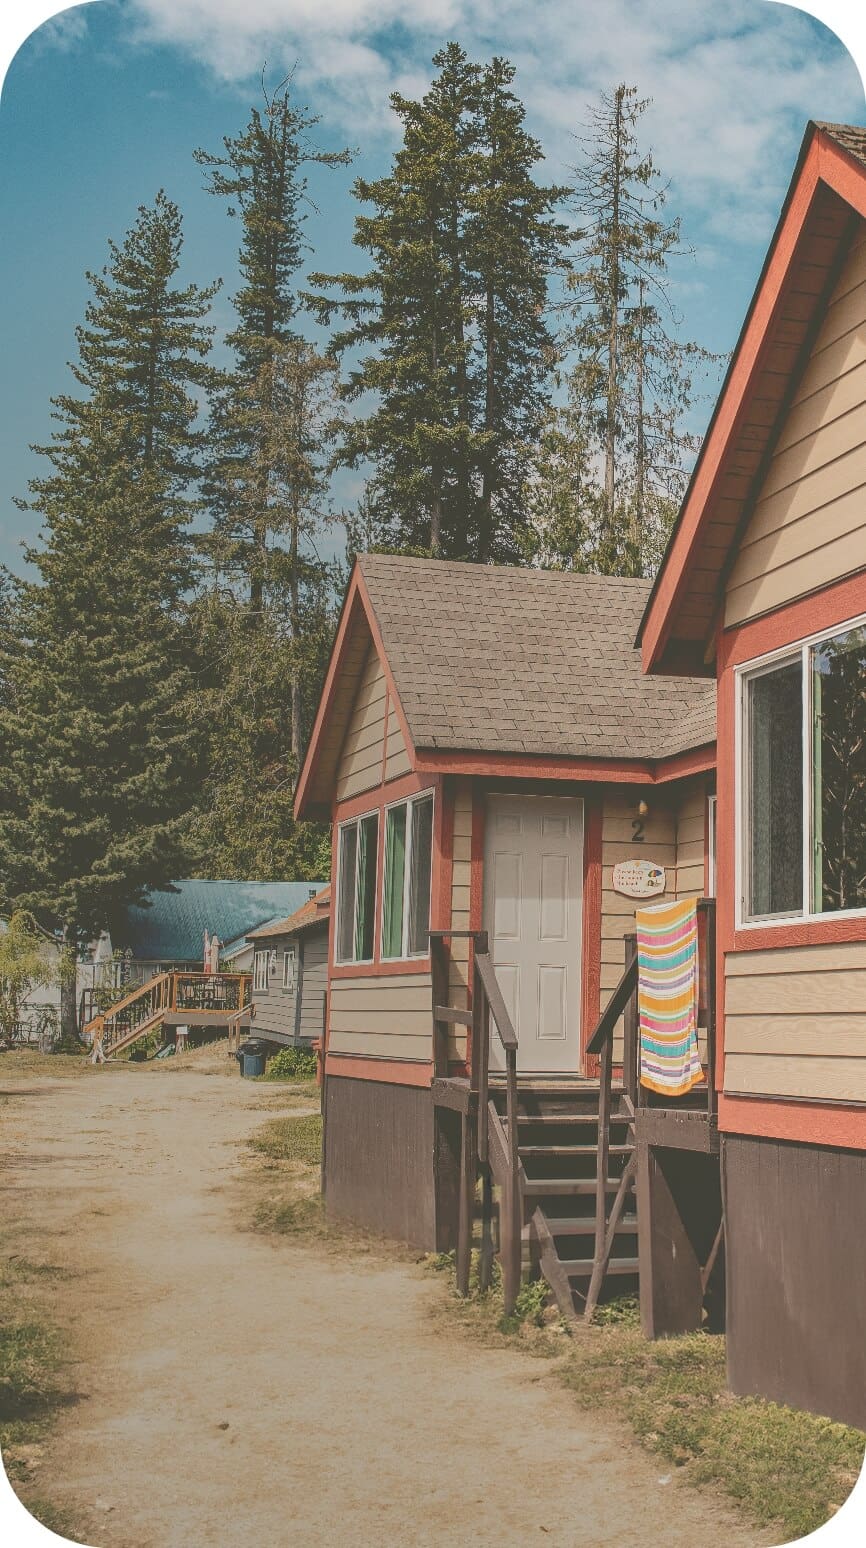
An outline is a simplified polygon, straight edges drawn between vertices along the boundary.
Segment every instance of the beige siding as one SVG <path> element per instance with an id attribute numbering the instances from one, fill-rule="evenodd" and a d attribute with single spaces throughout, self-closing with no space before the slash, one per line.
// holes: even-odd
<path id="1" fill-rule="evenodd" d="M 360 976 L 356 978 L 335 978 L 331 980 L 329 1049 L 332 1053 L 364 1055 L 396 1059 L 430 1059 L 432 1052 L 432 999 L 430 973 L 407 974 L 396 976 Z"/>
<path id="2" fill-rule="evenodd" d="M 345 800 L 381 784 L 385 731 L 386 683 L 383 669 L 377 653 L 371 645 L 363 672 L 340 756 L 337 783 L 337 800 Z"/>
<path id="3" fill-rule="evenodd" d="M 725 1091 L 730 1094 L 807 1097 L 845 1101 L 866 1101 L 866 943 L 844 943 L 836 945 L 786 948 L 729 954 L 726 960 L 725 1011 Z"/>
<path id="4" fill-rule="evenodd" d="M 391 704 L 389 710 L 386 768 L 386 780 L 393 780 L 411 771 L 411 763 L 395 707 Z"/>
<path id="5" fill-rule="evenodd" d="M 673 894 L 676 879 L 677 837 L 676 813 L 667 796 L 655 791 L 646 792 L 632 787 L 614 787 L 605 791 L 602 826 L 602 897 L 600 981 L 601 985 L 599 1013 L 607 1003 L 622 974 L 624 965 L 624 936 L 634 932 L 635 900 L 613 892 L 612 867 L 621 860 L 641 858 L 658 862 L 666 867 L 666 895 Z M 632 824 L 637 815 L 637 805 L 642 796 L 646 797 L 650 810 L 643 822 L 643 842 L 634 842 Z M 614 1058 L 618 1062 L 622 1056 L 622 1027 L 620 1022 L 615 1035 Z"/>
<path id="6" fill-rule="evenodd" d="M 471 929 L 470 912 L 472 814 L 472 784 L 468 778 L 457 780 L 454 801 L 454 824 L 452 858 L 451 912 L 451 925 L 454 930 L 467 930 Z M 463 938 L 451 941 L 451 958 L 449 980 L 449 1003 L 459 1008 L 468 1009 L 468 972 L 469 942 Z M 465 1052 L 465 1038 L 457 1037 L 454 1057 L 462 1057 Z"/>
<path id="7" fill-rule="evenodd" d="M 736 624 L 827 585 L 866 565 L 866 243 L 859 242 L 848 258 L 788 414 L 727 586 L 726 624 Z"/>
<path id="8" fill-rule="evenodd" d="M 680 898 L 693 896 L 702 897 L 705 892 L 705 867 L 707 784 L 705 777 L 701 776 L 684 784 L 676 799 L 676 896 Z"/>

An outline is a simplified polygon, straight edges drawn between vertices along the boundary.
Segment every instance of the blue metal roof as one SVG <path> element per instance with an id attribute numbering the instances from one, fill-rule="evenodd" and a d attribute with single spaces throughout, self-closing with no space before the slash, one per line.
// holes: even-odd
<path id="1" fill-rule="evenodd" d="M 182 880 L 172 884 L 173 891 L 156 891 L 149 894 L 145 904 L 128 907 L 112 926 L 111 935 L 113 947 L 131 951 L 135 958 L 143 960 L 194 962 L 202 958 L 204 931 L 215 932 L 223 946 L 239 941 L 252 929 L 293 912 L 306 902 L 311 892 L 320 890 L 325 884 L 321 882 L 277 882 Z"/>

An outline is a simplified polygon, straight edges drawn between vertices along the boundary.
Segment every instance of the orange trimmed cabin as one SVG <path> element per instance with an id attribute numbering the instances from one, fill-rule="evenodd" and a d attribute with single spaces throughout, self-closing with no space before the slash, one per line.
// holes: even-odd
<path id="1" fill-rule="evenodd" d="M 324 1063 L 324 1186 L 328 1209 L 430 1251 L 458 1247 L 458 1274 L 467 1277 L 478 1164 L 482 1178 L 481 1244 L 488 1270 L 496 1211 L 507 1298 L 514 1295 L 527 1245 L 570 1315 L 585 1307 L 595 1262 L 616 1211 L 603 1279 L 624 1289 L 637 1278 L 637 1252 L 630 1083 L 634 1024 L 620 1003 L 607 1037 L 607 1086 L 588 1045 L 628 963 L 635 901 L 617 882 L 623 865 L 660 898 L 711 894 L 711 831 L 715 786 L 715 689 L 704 680 L 645 678 L 634 638 L 651 589 L 645 581 L 364 554 L 354 566 L 296 799 L 296 815 L 330 821 L 334 831 L 327 1029 Z M 601 1172 L 598 1165 L 600 1092 L 607 1102 Z"/>
<path id="2" fill-rule="evenodd" d="M 729 1380 L 734 1392 L 759 1394 L 866 1428 L 866 948 L 866 129 L 811 122 L 761 276 L 638 635 L 647 673 L 705 675 L 718 685 L 718 748 L 716 1074 L 725 1219 Z"/>

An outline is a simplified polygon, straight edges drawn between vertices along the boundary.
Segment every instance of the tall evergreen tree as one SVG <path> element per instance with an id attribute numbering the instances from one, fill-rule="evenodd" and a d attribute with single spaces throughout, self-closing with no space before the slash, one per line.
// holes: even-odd
<path id="1" fill-rule="evenodd" d="M 310 205 L 306 168 L 312 164 L 333 168 L 349 163 L 350 153 L 317 150 L 308 137 L 318 120 L 295 103 L 290 82 L 283 82 L 252 115 L 240 137 L 224 139 L 223 153 L 195 152 L 212 193 L 226 201 L 229 214 L 239 220 L 241 286 L 233 299 L 238 321 L 226 338 L 234 358 L 213 394 L 208 471 L 203 485 L 214 525 L 206 544 L 212 574 L 194 615 L 200 629 L 204 698 L 212 731 L 199 832 L 206 840 L 200 863 L 221 874 L 275 876 L 303 872 L 321 876 L 321 831 L 295 832 L 290 803 L 310 714 L 316 702 L 332 619 L 332 567 L 321 555 L 327 509 L 330 423 L 335 414 L 333 368 L 300 335 L 297 281 L 306 254 L 305 223 Z M 287 714 L 276 705 L 288 696 Z"/>
<path id="2" fill-rule="evenodd" d="M 121 246 L 111 245 L 109 266 L 95 277 L 73 372 L 85 394 L 54 399 L 58 427 L 49 445 L 37 448 L 52 465 L 49 474 L 31 482 L 29 508 L 43 516 L 42 545 L 27 552 L 39 578 L 19 584 L 15 641 L 6 648 L 7 701 L 0 705 L 0 734 L 17 798 L 0 809 L 0 865 L 10 897 L 64 937 L 68 966 L 82 938 L 109 923 L 117 909 L 182 872 L 196 747 L 189 716 L 190 679 L 177 614 L 190 569 L 185 525 L 194 502 L 188 490 L 195 466 L 197 405 L 193 393 L 205 379 L 211 331 L 204 321 L 213 290 L 174 284 L 181 253 L 180 220 L 175 206 L 161 194 L 152 208 L 144 210 Z M 74 975 L 65 972 L 62 988 L 64 1036 L 75 1032 Z"/>
<path id="3" fill-rule="evenodd" d="M 561 513 L 555 543 L 557 561 L 579 567 L 637 574 L 650 572 L 658 561 L 686 479 L 688 459 L 698 443 L 685 424 L 694 395 L 694 375 L 714 359 L 707 351 L 678 339 L 668 271 L 669 260 L 684 253 L 679 218 L 666 218 L 667 191 L 651 155 L 638 146 L 638 124 L 648 105 L 631 86 L 620 84 L 612 94 L 603 93 L 582 143 L 583 159 L 575 170 L 572 194 L 581 232 L 566 305 L 571 321 L 565 342 L 574 362 L 567 380 L 568 406 L 560 417 L 560 431 L 574 443 L 569 457 L 596 473 L 583 487 L 581 507 Z"/>
<path id="4" fill-rule="evenodd" d="M 541 150 L 524 129 L 524 108 L 510 89 L 515 71 L 502 59 L 482 68 L 453 42 L 433 58 L 437 74 L 420 103 L 394 93 L 391 103 L 403 126 L 403 142 L 388 178 L 356 181 L 358 199 L 373 206 L 373 214 L 356 216 L 355 243 L 372 256 L 367 274 L 311 275 L 320 292 L 311 299 L 322 322 L 340 314 L 344 324 L 331 345 L 336 353 L 360 352 L 346 383 L 346 396 L 356 401 L 373 392 L 376 406 L 349 423 L 342 457 L 352 466 L 372 462 L 371 496 L 385 545 L 480 560 L 519 558 L 524 550 L 524 488 L 532 446 L 544 414 L 553 348 L 544 320 L 548 272 L 560 262 L 567 232 L 551 215 L 561 190 L 539 186 L 531 176 Z"/>

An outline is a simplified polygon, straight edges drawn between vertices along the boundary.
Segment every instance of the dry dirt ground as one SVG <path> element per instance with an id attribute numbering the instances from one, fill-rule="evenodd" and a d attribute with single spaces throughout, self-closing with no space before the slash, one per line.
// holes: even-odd
<path id="1" fill-rule="evenodd" d="M 242 1141 L 287 1100 L 281 1088 L 227 1078 L 225 1057 L 183 1067 L 91 1069 L 79 1079 L 8 1081 L 2 1062 L 0 1217 L 26 1252 L 28 1243 L 70 1271 L 57 1288 L 55 1314 L 67 1332 L 80 1401 L 58 1419 L 38 1480 L 39 1492 L 82 1523 L 91 1544 L 115 1548 L 278 1548 L 284 1545 L 522 1545 L 545 1542 L 565 1548 L 690 1548 L 705 1540 L 737 1548 L 772 1540 L 736 1519 L 717 1499 L 659 1479 L 667 1470 L 593 1415 L 583 1414 L 549 1376 L 547 1362 L 450 1338 L 430 1315 L 443 1284 L 416 1265 L 379 1251 L 361 1256 L 289 1237 L 265 1238 L 242 1226 L 262 1177 Z"/>

